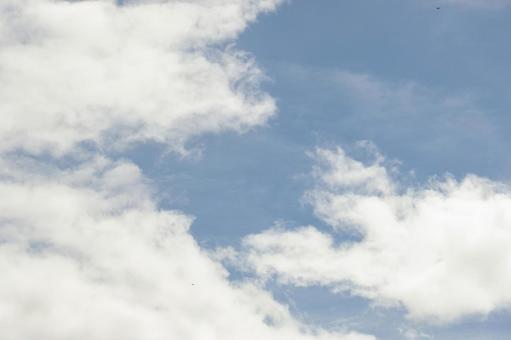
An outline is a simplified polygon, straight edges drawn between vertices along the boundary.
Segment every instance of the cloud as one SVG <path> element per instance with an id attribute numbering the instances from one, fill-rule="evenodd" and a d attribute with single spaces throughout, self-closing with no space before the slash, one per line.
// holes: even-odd
<path id="1" fill-rule="evenodd" d="M 0 200 L 0 302 L 0 326 L 4 340 L 25 339 L 51 340 L 66 339 L 122 339 L 131 340 L 182 339 L 199 340 L 262 339 L 337 340 L 368 340 L 373 338 L 353 333 L 341 334 L 311 329 L 292 318 L 286 306 L 280 304 L 253 282 L 230 283 L 225 269 L 210 258 L 196 243 L 188 231 L 192 218 L 179 212 L 160 210 L 152 197 L 151 190 L 137 167 L 128 161 L 113 161 L 99 156 L 72 167 L 63 169 L 22 157 L 3 158 L 0 176 L 0 195 L 6 199 Z"/>
<path id="2" fill-rule="evenodd" d="M 231 45 L 234 39 L 261 12 L 273 10 L 280 0 L 146 1 L 124 1 L 124 5 L 117 5 L 115 1 L 3 0 L 0 5 L 0 152 L 20 149 L 33 153 L 48 152 L 58 156 L 67 153 L 83 143 L 91 143 L 101 148 L 122 147 L 136 142 L 153 141 L 166 144 L 171 148 L 180 149 L 189 138 L 204 133 L 215 133 L 228 130 L 241 132 L 265 123 L 275 111 L 274 100 L 259 88 L 264 76 L 250 56 Z"/>
<path id="3" fill-rule="evenodd" d="M 255 281 L 232 282 L 224 267 L 197 244 L 189 231 L 193 218 L 177 211 L 162 210 L 154 196 L 155 191 L 136 165 L 127 160 L 110 160 L 101 151 L 147 141 L 157 141 L 179 151 L 192 136 L 229 130 L 241 132 L 264 123 L 276 111 L 273 99 L 259 88 L 263 76 L 251 57 L 232 46 L 234 39 L 258 13 L 274 9 L 279 0 L 117 1 L 106 1 L 6 0 L 0 3 L 0 197 L 0 286 L 0 326 L 4 340 L 114 339 L 137 340 L 183 339 L 198 340 L 288 340 L 369 340 L 375 338 L 352 332 L 332 332 L 308 326 L 293 318 L 286 306 L 279 303 Z"/>
<path id="4" fill-rule="evenodd" d="M 473 175 L 469 175 L 459 181 L 449 176 L 431 179 L 426 185 L 414 187 L 406 186 L 393 177 L 397 175 L 385 165 L 387 161 L 377 154 L 373 163 L 366 165 L 347 156 L 343 149 L 317 149 L 318 168 L 314 171 L 319 185 L 306 195 L 316 214 L 333 228 L 333 233 L 323 232 L 311 226 L 290 230 L 276 228 L 247 237 L 244 241 L 243 257 L 246 263 L 263 278 L 276 277 L 279 282 L 301 286 L 321 285 L 330 287 L 338 293 L 347 292 L 367 298 L 383 306 L 404 306 L 409 317 L 416 320 L 432 322 L 450 322 L 469 315 L 483 315 L 511 306 L 511 294 L 508 288 L 511 284 L 511 189 L 508 185 Z"/>

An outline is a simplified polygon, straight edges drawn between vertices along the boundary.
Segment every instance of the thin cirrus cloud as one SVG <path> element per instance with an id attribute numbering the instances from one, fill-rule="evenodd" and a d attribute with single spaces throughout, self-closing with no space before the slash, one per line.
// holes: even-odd
<path id="1" fill-rule="evenodd" d="M 262 75 L 252 59 L 232 47 L 226 47 L 260 11 L 273 10 L 279 1 L 224 0 L 208 1 L 124 1 L 122 6 L 110 1 L 5 0 L 0 5 L 0 172 L 0 208 L 0 326 L 4 340 L 115 339 L 138 340 L 188 339 L 193 340 L 267 340 L 369 340 L 375 338 L 349 331 L 328 331 L 305 325 L 293 317 L 288 310 L 255 282 L 232 283 L 225 268 L 196 243 L 189 231 L 193 218 L 180 212 L 161 209 L 148 179 L 130 160 L 111 160 L 97 150 L 151 140 L 178 148 L 193 135 L 228 130 L 241 131 L 264 123 L 275 111 L 273 99 L 258 89 Z M 82 143 L 95 143 L 98 147 L 79 152 Z"/>
<path id="2" fill-rule="evenodd" d="M 281 283 L 303 286 L 320 285 L 330 287 L 337 292 L 347 292 L 364 297 L 384 306 L 404 307 L 411 319 L 437 323 L 451 322 L 470 315 L 483 315 L 509 307 L 511 303 L 511 252 L 508 246 L 511 240 L 511 188 L 507 185 L 473 175 L 469 175 L 459 181 L 451 177 L 433 178 L 425 186 L 409 187 L 400 184 L 393 169 L 385 166 L 385 159 L 378 154 L 373 164 L 365 164 L 350 157 L 341 148 L 333 149 L 318 149 L 316 153 L 318 166 L 314 173 L 318 181 L 317 188 L 305 194 L 317 215 L 332 227 L 332 232 L 323 232 L 311 226 L 290 230 L 276 228 L 249 236 L 244 240 L 243 261 L 263 278 L 275 277 Z M 338 245 L 334 239 L 347 233 L 360 235 L 355 241 L 342 241 Z"/>
<path id="3" fill-rule="evenodd" d="M 0 5 L 0 145 L 2 151 L 20 149 L 34 153 L 47 152 L 60 156 L 84 142 L 96 144 L 101 147 L 121 147 L 127 144 L 151 140 L 165 144 L 174 149 L 180 149 L 188 138 L 205 133 L 214 133 L 226 130 L 242 131 L 265 123 L 275 112 L 274 100 L 258 87 L 264 76 L 250 56 L 230 45 L 241 31 L 261 12 L 273 10 L 280 0 L 250 1 L 221 0 L 211 1 L 126 1 L 123 7 L 112 1 L 98 1 L 4 0 Z"/>

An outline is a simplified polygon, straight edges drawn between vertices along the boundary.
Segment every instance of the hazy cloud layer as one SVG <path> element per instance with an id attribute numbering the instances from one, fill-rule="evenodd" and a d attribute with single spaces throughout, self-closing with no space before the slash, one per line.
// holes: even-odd
<path id="1" fill-rule="evenodd" d="M 306 195 L 318 216 L 332 226 L 333 233 L 322 232 L 311 226 L 294 230 L 274 229 L 247 237 L 244 242 L 245 261 L 261 276 L 267 278 L 274 276 L 281 282 L 301 286 L 319 285 L 331 287 L 334 291 L 347 292 L 365 297 L 379 304 L 390 306 L 405 306 L 411 318 L 436 322 L 448 322 L 470 314 L 487 314 L 493 311 L 509 307 L 511 303 L 511 294 L 508 288 L 511 284 L 511 187 L 476 176 L 470 175 L 459 181 L 449 177 L 431 179 L 427 185 L 415 187 L 404 187 L 394 177 L 394 171 L 385 166 L 385 158 L 376 154 L 374 163 L 368 165 L 351 158 L 339 149 L 317 149 L 318 168 L 314 171 L 318 182 L 317 188 Z M 344 241 L 337 245 L 335 239 L 347 234 L 359 234 L 360 241 Z"/>
<path id="2" fill-rule="evenodd" d="M 187 138 L 203 133 L 227 130 L 242 131 L 264 123 L 275 111 L 274 100 L 258 88 L 263 77 L 252 58 L 229 44 L 259 12 L 273 10 L 280 0 L 148 1 L 125 1 L 125 6 L 120 6 L 112 1 L 3 0 L 0 6 L 0 150 L 24 149 L 34 153 L 46 151 L 56 154 L 66 153 L 82 142 L 91 142 L 101 147 L 122 146 L 134 142 L 150 140 L 165 143 L 174 148 L 180 148 Z"/>

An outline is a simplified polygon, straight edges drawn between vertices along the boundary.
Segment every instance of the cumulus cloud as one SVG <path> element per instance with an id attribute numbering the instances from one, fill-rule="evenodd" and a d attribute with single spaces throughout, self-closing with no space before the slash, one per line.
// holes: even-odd
<path id="1" fill-rule="evenodd" d="M 232 46 L 234 39 L 258 13 L 274 9 L 280 0 L 261 0 L 125 1 L 123 6 L 112 0 L 80 1 L 48 0 L 3 0 L 0 4 L 0 151 L 20 149 L 34 153 L 47 152 L 57 155 L 69 152 L 82 143 L 92 143 L 101 147 L 121 147 L 131 143 L 151 140 L 167 144 L 174 149 L 181 148 L 188 138 L 205 133 L 213 133 L 226 130 L 241 131 L 263 124 L 276 111 L 273 99 L 261 90 L 259 86 L 264 77 L 250 56 Z"/>
<path id="2" fill-rule="evenodd" d="M 451 177 L 432 178 L 427 184 L 415 187 L 407 187 L 394 178 L 396 174 L 385 166 L 386 161 L 378 154 L 372 164 L 366 164 L 348 157 L 342 149 L 317 149 L 318 168 L 314 171 L 318 181 L 318 187 L 306 195 L 318 216 L 332 226 L 333 232 L 323 232 L 311 226 L 290 230 L 276 228 L 247 237 L 244 241 L 244 261 L 264 278 L 276 277 L 281 283 L 301 286 L 320 285 L 330 287 L 337 292 L 346 292 L 368 298 L 383 306 L 404 306 L 412 319 L 432 322 L 449 322 L 468 315 L 484 315 L 496 310 L 507 308 L 511 305 L 511 251 L 509 247 L 511 240 L 511 186 L 473 175 L 457 180 Z"/>
<path id="3" fill-rule="evenodd" d="M 0 3 L 0 198 L 0 329 L 4 340 L 114 339 L 137 340 L 181 339 L 200 340 L 288 340 L 369 340 L 374 338 L 351 332 L 331 332 L 307 326 L 292 317 L 288 310 L 255 282 L 231 282 L 225 267 L 197 245 L 189 230 L 193 218 L 180 212 L 160 209 L 149 181 L 131 161 L 107 159 L 99 150 L 150 140 L 167 144 L 170 148 L 181 148 L 189 137 L 228 130 L 241 131 L 264 123 L 276 110 L 272 98 L 260 90 L 261 72 L 250 57 L 229 44 L 259 12 L 273 10 L 279 0 L 113 1 L 5 0 Z M 80 148 L 92 144 L 98 148 Z"/>
<path id="4" fill-rule="evenodd" d="M 125 161 L 112 161 L 102 157 L 95 158 L 70 168 L 61 169 L 50 165 L 18 157 L 3 160 L 0 176 L 0 195 L 6 199 L 0 200 L 0 302 L 0 326 L 4 340 L 113 339 L 154 340 L 158 339 L 225 340 L 234 339 L 364 340 L 373 338 L 353 333 L 343 334 L 309 329 L 291 317 L 286 306 L 279 304 L 265 291 L 252 283 L 230 283 L 225 269 L 207 256 L 196 243 L 188 231 L 192 219 L 178 212 L 159 210 L 151 195 L 151 191 L 137 166 Z"/>

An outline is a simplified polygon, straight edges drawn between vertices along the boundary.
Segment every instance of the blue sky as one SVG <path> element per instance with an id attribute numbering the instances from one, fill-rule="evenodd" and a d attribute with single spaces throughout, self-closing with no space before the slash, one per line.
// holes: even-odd
<path id="1" fill-rule="evenodd" d="M 308 185 L 306 177 L 311 165 L 305 153 L 318 145 L 350 145 L 361 140 L 371 140 L 389 157 L 399 160 L 406 171 L 414 171 L 419 182 L 431 176 L 448 172 L 457 176 L 473 173 L 504 181 L 508 179 L 509 159 L 507 151 L 510 141 L 506 132 L 508 104 L 506 83 L 510 76 L 506 58 L 511 52 L 505 41 L 510 27 L 506 10 L 472 9 L 447 5 L 437 12 L 435 1 L 430 5 L 407 1 L 377 2 L 327 1 L 323 3 L 296 1 L 281 7 L 277 12 L 263 16 L 240 37 L 238 45 L 253 54 L 270 79 L 264 85 L 277 100 L 279 112 L 267 125 L 243 135 L 231 134 L 207 137 L 195 142 L 205 147 L 200 160 L 180 160 L 168 155 L 162 159 L 160 150 L 149 148 L 153 153 L 141 152 L 139 164 L 169 182 L 170 188 L 189 197 L 176 204 L 184 207 L 189 205 L 198 219 L 193 228 L 202 230 L 201 216 L 210 224 L 211 219 L 220 226 L 208 238 L 238 237 L 249 231 L 266 226 L 277 220 L 289 220 L 299 224 L 311 223 L 310 210 L 300 205 L 297 199 Z M 350 72 L 367 76 L 391 94 L 386 103 L 372 103 L 361 94 L 351 92 L 334 80 L 336 72 Z M 414 111 L 410 113 L 394 92 L 410 83 L 417 86 Z M 459 100 L 460 104 L 449 107 L 439 102 L 451 98 Z M 223 197 L 219 202 L 210 202 L 207 192 Z M 229 213 L 220 217 L 222 209 Z"/>
<path id="2" fill-rule="evenodd" d="M 9 312 L 0 315 L 0 328 L 7 328 L 7 339 L 55 340 L 84 337 L 99 340 L 110 334 L 130 340 L 190 339 L 195 340 L 267 339 L 288 340 L 508 339 L 511 333 L 510 294 L 511 255 L 506 246 L 511 239 L 510 122 L 511 47 L 509 43 L 511 5 L 508 0 L 480 1 L 461 0 L 253 1 L 239 0 L 197 1 L 26 1 L 7 0 L 0 7 L 0 63 L 5 71 L 0 74 L 0 166 L 0 195 L 13 198 L 0 203 L 0 268 L 6 274 L 0 297 Z M 67 319 L 73 300 L 83 311 Z M 50 293 L 55 284 L 62 288 L 62 295 Z"/>
<path id="3" fill-rule="evenodd" d="M 401 161 L 401 171 L 413 171 L 410 182 L 424 182 L 431 176 L 449 173 L 459 178 L 470 173 L 508 182 L 510 161 L 508 152 L 511 141 L 508 134 L 509 88 L 511 47 L 506 43 L 511 27 L 508 9 L 469 8 L 444 4 L 440 1 L 421 2 L 415 1 L 294 1 L 283 6 L 276 12 L 261 17 L 241 35 L 237 45 L 253 54 L 269 78 L 264 87 L 277 99 L 279 113 L 267 125 L 243 135 L 231 134 L 202 138 L 195 143 L 206 145 L 199 160 L 177 160 L 170 155 L 162 159 L 160 150 L 148 148 L 153 152 L 140 154 L 138 163 L 164 188 L 179 197 L 177 202 L 172 198 L 168 205 L 192 212 L 197 217 L 191 231 L 204 246 L 236 245 L 240 237 L 266 228 L 277 222 L 293 227 L 309 224 L 324 225 L 299 198 L 312 185 L 309 173 L 313 161 L 306 154 L 318 146 L 342 145 L 348 147 L 361 140 L 370 140 L 388 157 Z M 397 328 L 408 325 L 400 312 L 369 308 L 368 302 L 360 299 L 333 295 L 323 289 L 313 288 L 304 289 L 276 286 L 273 291 L 308 321 L 331 326 L 345 319 L 354 319 L 358 329 L 388 339 L 402 338 Z M 452 325 L 438 327 L 422 326 L 433 339 L 505 339 L 511 331 L 508 313 L 495 313 L 486 318 L 475 317 Z M 335 73 L 351 73 L 365 76 L 389 97 L 375 100 L 353 91 L 335 80 Z M 396 92 L 413 83 L 412 113 Z M 441 101 L 460 101 L 450 106 Z"/>
<path id="4" fill-rule="evenodd" d="M 402 169 L 413 170 L 417 181 L 425 181 L 428 177 L 448 172 L 459 178 L 470 172 L 509 182 L 509 89 L 511 48 L 506 42 L 511 28 L 508 9 L 476 9 L 445 5 L 439 1 L 423 3 L 416 1 L 296 1 L 274 14 L 262 18 L 241 37 L 240 45 L 253 53 L 272 79 L 270 90 L 278 99 L 280 112 L 277 118 L 263 134 L 270 134 L 282 150 L 280 156 L 272 156 L 265 164 L 271 163 L 273 169 L 294 168 L 297 175 L 304 170 L 303 152 L 315 145 L 341 144 L 349 145 L 358 140 L 371 140 L 388 156 L 402 161 Z M 372 311 L 359 306 L 365 302 L 331 296 L 324 292 L 297 291 L 290 293 L 292 300 L 299 301 L 300 310 L 317 322 L 336 320 L 335 315 L 349 318 L 351 313 L 362 315 L 355 318 L 362 328 L 369 327 L 369 333 L 379 334 L 386 339 L 400 338 L 393 328 L 400 323 L 399 314 L 386 311 Z M 354 98 L 329 78 L 336 72 L 350 72 L 367 75 L 389 88 L 390 93 L 402 84 L 412 82 L 422 89 L 418 95 L 416 112 L 410 112 L 398 103 L 383 105 L 364 104 L 365 98 Z M 446 327 L 425 327 L 425 332 L 435 339 L 506 339 L 510 333 L 508 313 L 497 313 L 486 318 L 474 318 Z M 280 202 L 270 199 L 305 183 L 295 183 L 288 175 L 287 185 L 262 198 L 271 214 Z M 297 205 L 289 208 L 290 215 L 273 217 L 302 221 L 308 210 Z M 466 102 L 460 107 L 446 108 L 438 101 L 451 96 Z M 250 181 L 259 183 L 260 177 L 252 177 Z"/>

